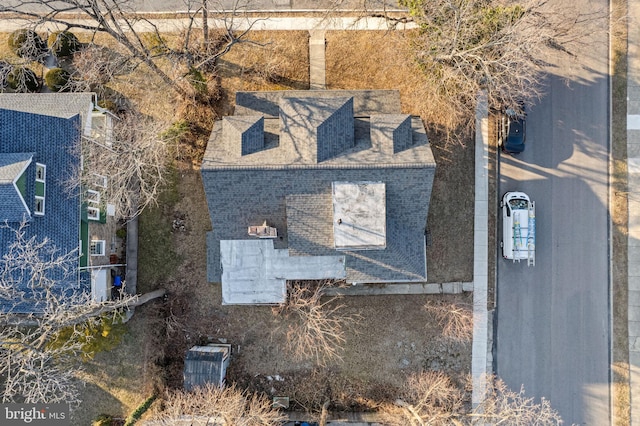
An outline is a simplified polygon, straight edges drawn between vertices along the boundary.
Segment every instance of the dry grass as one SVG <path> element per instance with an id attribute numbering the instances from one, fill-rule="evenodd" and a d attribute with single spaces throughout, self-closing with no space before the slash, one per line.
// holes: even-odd
<path id="1" fill-rule="evenodd" d="M 232 115 L 235 104 L 235 91 L 298 90 L 309 89 L 308 31 L 273 31 L 269 32 L 256 32 L 250 37 L 255 43 L 243 43 L 237 46 L 220 60 L 218 72 L 224 95 L 219 111 L 221 115 Z"/>
<path id="2" fill-rule="evenodd" d="M 427 85 L 421 71 L 415 62 L 410 48 L 407 34 L 401 32 L 361 31 L 327 32 L 326 69 L 328 89 L 400 89 L 403 112 L 421 116 L 429 129 L 455 129 L 461 123 L 450 103 L 431 86 Z"/>
<path id="3" fill-rule="evenodd" d="M 612 81 L 612 152 L 611 189 L 613 196 L 611 201 L 612 239 L 612 292 L 613 320 L 612 365 L 613 425 L 630 425 L 630 378 L 628 320 L 628 204 L 626 196 L 627 190 L 627 131 L 626 127 L 627 71 L 627 20 L 622 18 L 627 17 L 627 1 L 615 0 L 612 3 L 614 12 L 612 17 L 614 22 L 611 35 L 612 59 L 613 70 Z"/>
<path id="4" fill-rule="evenodd" d="M 428 301 L 424 307 L 430 314 L 434 316 L 438 324 L 442 327 L 443 333 L 443 337 L 464 342 L 471 342 L 473 334 L 473 305 L 464 303 L 447 303 L 441 300 Z"/>

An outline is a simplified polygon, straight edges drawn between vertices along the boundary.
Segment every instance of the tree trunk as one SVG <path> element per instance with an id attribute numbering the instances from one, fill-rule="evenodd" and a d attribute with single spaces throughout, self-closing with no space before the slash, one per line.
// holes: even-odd
<path id="1" fill-rule="evenodd" d="M 204 52 L 208 52 L 209 40 L 208 14 L 208 7 L 207 0 L 202 0 L 202 17 L 203 39 L 203 44 L 202 49 Z"/>

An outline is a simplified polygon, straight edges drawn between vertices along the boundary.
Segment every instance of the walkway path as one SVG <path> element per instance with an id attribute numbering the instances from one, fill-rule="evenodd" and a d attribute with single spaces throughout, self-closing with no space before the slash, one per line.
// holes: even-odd
<path id="1" fill-rule="evenodd" d="M 310 30 L 309 47 L 310 84 L 310 89 L 313 90 L 326 88 L 326 72 L 325 49 L 325 30 Z"/>

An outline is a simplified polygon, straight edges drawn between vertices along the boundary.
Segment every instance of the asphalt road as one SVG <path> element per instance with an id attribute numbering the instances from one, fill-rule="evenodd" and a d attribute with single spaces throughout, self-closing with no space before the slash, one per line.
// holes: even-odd
<path id="1" fill-rule="evenodd" d="M 496 357 L 496 372 L 514 391 L 524 386 L 527 395 L 550 400 L 552 406 L 560 412 L 565 424 L 610 425 L 609 364 L 610 331 L 608 237 L 608 143 L 609 135 L 607 57 L 606 35 L 602 34 L 599 42 L 591 42 L 578 61 L 587 67 L 578 70 L 572 60 L 556 61 L 548 80 L 547 94 L 528 113 L 526 151 L 517 157 L 501 154 L 499 195 L 512 190 L 525 191 L 536 203 L 536 267 L 527 267 L 526 262 L 514 264 L 503 259 L 497 246 L 498 265 Z M 502 231 L 500 222 L 498 242 Z"/>

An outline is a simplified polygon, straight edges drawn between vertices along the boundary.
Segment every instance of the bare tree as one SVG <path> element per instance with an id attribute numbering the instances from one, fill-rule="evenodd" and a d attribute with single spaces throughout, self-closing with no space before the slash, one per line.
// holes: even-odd
<path id="1" fill-rule="evenodd" d="M 73 64 L 71 75 L 70 91 L 79 92 L 95 91 L 100 92 L 102 88 L 116 77 L 127 73 L 131 71 L 133 67 L 130 57 L 118 53 L 110 49 L 94 44 L 89 44 L 74 55 Z"/>
<path id="2" fill-rule="evenodd" d="M 446 425 L 459 423 L 459 419 L 463 411 L 463 393 L 445 373 L 434 371 L 424 371 L 411 375 L 408 379 L 399 398 L 392 404 L 386 404 L 381 407 L 381 414 L 385 423 L 391 426 Z"/>
<path id="3" fill-rule="evenodd" d="M 113 203 L 115 217 L 130 219 L 141 213 L 144 208 L 157 202 L 157 198 L 163 186 L 172 150 L 175 144 L 171 136 L 163 135 L 164 124 L 150 117 L 134 112 L 129 112 L 113 121 L 113 132 L 100 139 L 84 138 L 78 147 L 81 151 L 83 161 L 68 179 L 67 186 L 68 190 L 74 191 L 78 188 L 95 187 L 96 179 L 107 178 L 101 203 Z"/>
<path id="4" fill-rule="evenodd" d="M 505 424 L 517 426 L 534 425 L 546 426 L 559 425 L 563 422 L 558 412 L 552 408 L 550 402 L 543 397 L 539 404 L 531 397 L 526 397 L 524 387 L 520 388 L 519 392 L 515 392 L 509 389 L 503 381 L 494 377 L 488 377 L 484 401 L 469 415 L 473 424 Z"/>
<path id="5" fill-rule="evenodd" d="M 281 425 L 287 418 L 274 408 L 272 402 L 266 397 L 244 391 L 232 386 L 222 388 L 209 384 L 190 391 L 178 390 L 167 393 L 163 402 L 163 409 L 144 424 L 151 426 L 156 425 L 209 425 L 214 424 L 224 426 L 238 425 L 247 426 L 258 426 Z"/>
<path id="6" fill-rule="evenodd" d="M 210 2 L 196 1 L 186 1 L 189 12 L 183 43 L 179 46 L 171 46 L 156 23 L 135 13 L 129 0 L 11 0 L 0 6 L 0 13 L 7 12 L 18 18 L 28 19 L 34 28 L 46 23 L 55 24 L 65 29 L 76 29 L 109 35 L 125 48 L 133 65 L 143 63 L 166 84 L 184 98 L 189 98 L 194 94 L 190 84 L 182 84 L 194 69 L 199 70 L 216 62 L 223 55 L 229 51 L 234 44 L 245 41 L 252 25 L 237 32 L 237 20 L 245 16 L 242 9 L 246 1 L 237 0 L 232 9 L 219 16 L 221 38 L 209 39 L 209 24 L 208 15 L 211 9 Z M 192 44 L 196 30 L 198 15 L 204 20 L 203 27 L 208 31 L 201 44 Z M 151 47 L 143 33 L 153 34 L 154 43 Z M 168 68 L 159 62 L 164 58 L 173 61 L 172 65 Z"/>
<path id="7" fill-rule="evenodd" d="M 285 324 L 276 331 L 283 331 L 286 335 L 286 349 L 296 360 L 313 359 L 321 365 L 325 365 L 329 361 L 339 361 L 343 358 L 340 353 L 346 341 L 345 328 L 353 326 L 360 320 L 358 315 L 346 314 L 343 310 L 344 306 L 335 302 L 340 296 L 322 299 L 324 290 L 329 287 L 338 286 L 343 284 L 325 280 L 323 281 L 293 281 L 287 283 L 287 298 L 286 302 L 273 309 L 274 314 L 284 319 Z"/>
<path id="8" fill-rule="evenodd" d="M 429 301 L 425 304 L 424 309 L 434 316 L 434 317 L 443 330 L 442 333 L 443 337 L 454 340 L 463 342 L 467 342 L 471 340 L 473 335 L 473 310 L 471 305 L 467 303 L 451 303 L 439 300 L 437 301 Z"/>
<path id="9" fill-rule="evenodd" d="M 458 105 L 460 117 L 466 117 L 475 105 L 475 97 L 481 88 L 487 91 L 490 104 L 495 107 L 515 107 L 542 95 L 543 67 L 549 49 L 565 53 L 569 57 L 575 54 L 575 50 L 592 33 L 598 31 L 603 32 L 606 28 L 607 11 L 601 10 L 590 13 L 582 12 L 570 5 L 566 7 L 548 5 L 546 0 L 401 0 L 401 4 L 408 7 L 419 28 L 412 42 L 416 58 L 429 83 L 440 87 L 440 94 Z"/>
<path id="10" fill-rule="evenodd" d="M 87 338 L 84 332 L 89 326 L 98 324 L 101 320 L 100 315 L 110 313 L 117 316 L 117 311 L 136 303 L 137 297 L 125 295 L 115 301 L 96 302 L 78 281 L 78 258 L 76 252 L 64 253 L 57 249 L 50 240 L 26 236 L 27 222 L 15 228 L 5 223 L 0 230 L 13 238 L 3 252 L 0 262 L 0 297 L 4 311 L 0 320 L 0 389 L 3 402 L 78 402 L 79 396 L 74 373 L 78 368 L 76 355 L 82 352 L 82 347 Z M 59 337 L 62 330 L 72 330 L 71 336 L 61 341 Z"/>
<path id="11" fill-rule="evenodd" d="M 503 381 L 494 377 L 488 377 L 484 402 L 470 411 L 463 384 L 455 384 L 446 373 L 434 371 L 423 371 L 409 376 L 398 399 L 393 403 L 382 404 L 379 411 L 384 423 L 392 426 L 397 425 L 421 426 L 426 425 L 501 424 L 518 426 L 533 425 L 558 425 L 562 423 L 560 416 L 551 406 L 548 400 L 543 399 L 537 404 L 532 397 L 526 397 L 522 387 L 519 392 L 510 391 Z"/>

